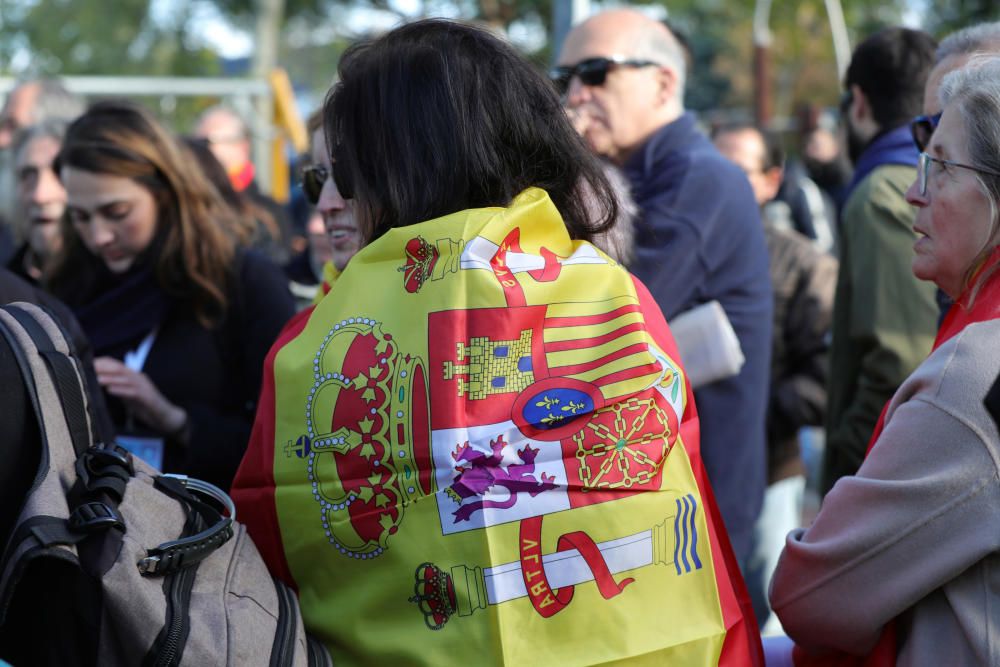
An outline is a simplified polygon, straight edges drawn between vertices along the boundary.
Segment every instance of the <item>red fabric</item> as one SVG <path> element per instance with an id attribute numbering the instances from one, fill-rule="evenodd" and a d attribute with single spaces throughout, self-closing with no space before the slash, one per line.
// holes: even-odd
<path id="1" fill-rule="evenodd" d="M 246 161 L 240 168 L 233 172 L 229 173 L 229 178 L 234 189 L 238 192 L 243 192 L 253 182 L 255 175 L 255 170 L 252 163 Z"/>
<path id="2" fill-rule="evenodd" d="M 237 472 L 230 494 L 237 507 L 237 517 L 244 524 L 272 574 L 297 590 L 284 554 L 275 501 L 274 460 L 275 389 L 274 374 L 274 360 L 279 350 L 301 333 L 314 307 L 309 307 L 296 315 L 287 323 L 265 359 L 260 399 L 247 452 Z"/>
<path id="3" fill-rule="evenodd" d="M 763 649 L 751 601 L 734 554 L 700 455 L 700 427 L 692 388 L 688 384 L 685 416 L 682 420 L 681 436 L 705 505 L 706 516 L 710 519 L 708 526 L 714 539 L 710 540 L 723 616 L 727 631 L 718 664 L 722 667 L 764 666 Z M 673 337 L 659 307 L 643 283 L 633 277 L 647 329 L 657 344 L 672 359 L 682 360 Z"/>
<path id="4" fill-rule="evenodd" d="M 548 618 L 559 612 L 571 602 L 575 589 L 572 585 L 552 591 L 542 564 L 541 535 L 543 515 L 521 520 L 520 532 L 522 576 L 529 599 L 536 610 L 542 617 Z M 595 541 L 585 531 L 574 531 L 558 537 L 557 552 L 576 550 L 583 558 L 592 575 L 601 595 L 607 600 L 619 595 L 629 584 L 634 583 L 634 578 L 623 578 L 620 582 L 616 581 Z"/>
<path id="5" fill-rule="evenodd" d="M 961 305 L 967 303 L 971 295 L 967 292 L 951 307 L 942 323 L 934 344 L 934 350 L 970 324 L 990 320 L 1000 317 L 1000 276 L 993 275 L 989 277 L 987 282 L 975 297 L 971 307 L 966 308 Z M 974 284 L 987 270 L 1000 272 L 1000 247 L 997 247 L 991 254 L 976 273 L 971 283 Z"/>

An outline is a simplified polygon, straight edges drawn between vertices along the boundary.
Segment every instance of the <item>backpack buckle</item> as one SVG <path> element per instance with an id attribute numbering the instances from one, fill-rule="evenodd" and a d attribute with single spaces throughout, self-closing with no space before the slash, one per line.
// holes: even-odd
<path id="1" fill-rule="evenodd" d="M 125 525 L 116 509 L 103 502 L 97 501 L 90 501 L 77 506 L 71 513 L 68 520 L 70 528 L 75 531 L 89 533 L 115 528 L 125 532 Z"/>
<path id="2" fill-rule="evenodd" d="M 84 454 L 88 470 L 93 474 L 97 475 L 106 474 L 107 469 L 116 466 L 126 470 L 131 478 L 135 474 L 133 461 L 131 453 L 119 444 L 113 442 L 94 446 L 87 450 Z"/>

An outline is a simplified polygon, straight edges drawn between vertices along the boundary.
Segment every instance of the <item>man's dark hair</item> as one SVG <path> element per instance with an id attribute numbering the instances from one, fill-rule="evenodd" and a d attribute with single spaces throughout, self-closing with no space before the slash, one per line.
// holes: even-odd
<path id="1" fill-rule="evenodd" d="M 533 185 L 547 191 L 573 238 L 589 240 L 593 234 L 608 228 L 617 217 L 617 202 L 598 161 L 573 129 L 551 82 L 510 46 L 486 30 L 446 20 L 424 20 L 400 27 L 373 41 L 352 46 L 344 55 L 339 65 L 340 82 L 329 92 L 324 105 L 325 132 L 334 162 L 334 177 L 343 195 L 355 199 L 355 208 L 369 241 L 387 231 L 470 208 L 506 206 L 523 190 Z M 583 187 L 593 194 L 588 207 L 580 194 Z"/>
<path id="2" fill-rule="evenodd" d="M 845 77 L 845 87 L 849 90 L 852 85 L 858 85 L 870 102 L 875 121 L 884 129 L 894 128 L 909 122 L 912 117 L 921 113 L 925 83 L 934 62 L 936 43 L 932 36 L 922 31 L 895 27 L 885 29 L 869 37 L 859 44 L 854 52 Z"/>

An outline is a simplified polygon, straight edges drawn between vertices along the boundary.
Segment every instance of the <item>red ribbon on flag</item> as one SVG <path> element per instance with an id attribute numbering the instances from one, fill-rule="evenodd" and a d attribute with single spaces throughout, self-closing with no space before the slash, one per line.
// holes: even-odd
<path id="1" fill-rule="evenodd" d="M 572 599 L 575 587 L 569 585 L 554 592 L 548 583 L 542 561 L 541 539 L 542 515 L 522 520 L 520 526 L 520 558 L 522 575 L 530 601 L 537 612 L 544 618 L 549 618 L 564 609 Z M 591 572 L 600 592 L 605 599 L 615 597 L 633 582 L 635 578 L 625 578 L 620 583 L 616 582 L 595 541 L 583 531 L 576 531 L 562 535 L 557 541 L 557 553 L 573 549 L 580 553 Z"/>

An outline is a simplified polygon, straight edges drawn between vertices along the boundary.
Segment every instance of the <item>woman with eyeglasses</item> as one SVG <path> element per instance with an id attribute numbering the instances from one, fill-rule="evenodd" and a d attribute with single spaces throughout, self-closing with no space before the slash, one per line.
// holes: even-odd
<path id="1" fill-rule="evenodd" d="M 322 113 L 330 150 L 316 160 L 335 175 L 325 194 L 349 199 L 364 242 L 324 299 L 291 321 L 268 356 L 255 432 L 232 491 L 239 511 L 273 573 L 296 587 L 305 625 L 344 664 L 601 664 L 634 660 L 679 664 L 747 664 L 760 647 L 739 604 L 740 579 L 701 465 L 693 397 L 666 323 L 645 287 L 588 241 L 611 226 L 619 207 L 598 161 L 575 133 L 550 82 L 511 47 L 488 31 L 448 21 L 423 20 L 346 51 Z"/>
<path id="2" fill-rule="evenodd" d="M 55 165 L 67 193 L 64 252 L 48 283 L 53 292 L 71 306 L 92 343 L 98 377 L 122 443 L 164 471 L 185 473 L 228 489 L 250 434 L 264 354 L 295 309 L 281 271 L 262 255 L 238 248 L 231 232 L 237 223 L 188 153 L 146 110 L 130 102 L 111 101 L 95 104 L 69 127 Z"/>
<path id="3" fill-rule="evenodd" d="M 812 526 L 791 533 L 771 586 L 771 604 L 798 650 L 797 664 L 811 664 L 807 659 L 874 658 L 873 664 L 928 665 L 1000 665 L 1000 496 L 1000 435 L 983 402 L 1000 368 L 1000 58 L 979 60 L 946 76 L 940 93 L 944 112 L 919 161 L 917 179 L 907 192 L 907 200 L 918 209 L 912 269 L 917 278 L 934 282 L 956 301 L 939 330 L 931 355 L 905 380 L 884 410 L 858 475 L 841 479 L 828 494 Z"/>

